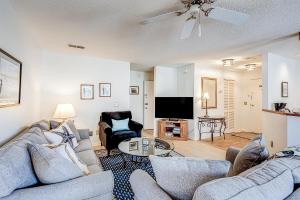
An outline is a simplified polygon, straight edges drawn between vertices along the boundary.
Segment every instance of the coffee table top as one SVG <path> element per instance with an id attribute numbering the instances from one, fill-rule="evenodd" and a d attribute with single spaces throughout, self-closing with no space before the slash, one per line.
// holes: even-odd
<path id="1" fill-rule="evenodd" d="M 144 140 L 144 142 L 148 140 L 148 141 L 149 145 L 143 145 L 143 139 L 146 139 L 144 138 L 134 138 L 122 142 L 118 145 L 118 149 L 123 153 L 135 156 L 146 157 L 153 155 L 160 156 L 169 154 L 174 148 L 174 147 L 173 143 L 170 143 L 166 141 L 159 139 L 152 139 L 146 138 L 147 140 Z M 134 146 L 132 148 L 131 144 L 132 145 Z M 131 149 L 129 148 L 131 145 Z"/>

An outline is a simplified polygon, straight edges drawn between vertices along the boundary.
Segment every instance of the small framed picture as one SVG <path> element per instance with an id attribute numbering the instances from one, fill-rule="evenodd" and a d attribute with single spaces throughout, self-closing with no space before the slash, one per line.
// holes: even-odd
<path id="1" fill-rule="evenodd" d="M 102 97 L 111 97 L 111 83 L 99 83 L 99 96 Z"/>
<path id="2" fill-rule="evenodd" d="M 139 95 L 139 86 L 130 86 L 130 95 Z"/>
<path id="3" fill-rule="evenodd" d="M 142 141 L 142 145 L 145 146 L 149 146 L 150 142 L 148 138 L 143 138 Z"/>
<path id="4" fill-rule="evenodd" d="M 284 97 L 288 97 L 288 82 L 282 82 L 281 85 L 281 96 Z"/>
<path id="5" fill-rule="evenodd" d="M 92 84 L 81 84 L 80 87 L 80 96 L 81 100 L 93 100 L 94 98 L 94 85 Z"/>
<path id="6" fill-rule="evenodd" d="M 138 149 L 138 141 L 132 141 L 134 142 L 129 142 L 129 151 L 139 150 Z"/>

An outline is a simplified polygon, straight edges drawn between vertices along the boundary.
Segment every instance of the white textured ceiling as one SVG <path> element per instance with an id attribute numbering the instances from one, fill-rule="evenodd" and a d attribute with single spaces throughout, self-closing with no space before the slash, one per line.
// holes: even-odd
<path id="1" fill-rule="evenodd" d="M 153 16 L 162 12 L 173 10 L 182 6 L 179 0 L 10 0 L 17 14 L 24 24 L 34 35 L 43 47 L 50 50 L 65 52 L 77 52 L 88 55 L 104 58 L 128 61 L 133 63 L 137 66 L 152 66 L 160 64 L 189 63 L 204 59 L 213 59 L 236 55 L 242 52 L 241 46 L 262 43 L 266 41 L 295 33 L 300 31 L 300 0 L 218 0 L 215 5 L 222 7 L 244 12 L 251 16 L 250 20 L 242 26 L 236 26 L 209 19 L 202 19 L 203 29 L 202 38 L 198 38 L 196 33 L 188 40 L 179 40 L 182 27 L 186 16 L 174 17 L 153 24 L 143 25 L 139 24 L 144 18 Z M 68 42 L 86 46 L 86 50 L 75 50 L 67 48 Z"/>

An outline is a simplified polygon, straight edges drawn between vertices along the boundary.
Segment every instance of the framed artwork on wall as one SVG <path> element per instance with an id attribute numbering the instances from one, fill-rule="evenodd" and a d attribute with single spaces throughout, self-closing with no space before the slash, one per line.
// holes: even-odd
<path id="1" fill-rule="evenodd" d="M 213 108 L 217 108 L 217 79 L 215 78 L 206 77 L 202 77 L 201 80 L 201 87 L 202 95 L 201 93 L 202 101 L 202 108 L 206 108 L 206 100 L 207 102 L 207 107 L 208 109 Z"/>
<path id="2" fill-rule="evenodd" d="M 282 82 L 281 85 L 281 96 L 284 97 L 288 97 L 288 82 Z"/>
<path id="3" fill-rule="evenodd" d="M 21 88 L 22 68 L 22 62 L 15 58 L 11 55 L 4 51 L 5 50 L 0 49 L 0 107 L 4 107 L 15 106 L 21 103 Z"/>
<path id="4" fill-rule="evenodd" d="M 102 97 L 111 97 L 111 83 L 99 83 L 99 96 Z"/>
<path id="5" fill-rule="evenodd" d="M 93 100 L 94 98 L 94 85 L 92 84 L 81 84 L 80 87 L 80 96 L 81 100 Z"/>
<path id="6" fill-rule="evenodd" d="M 139 95 L 139 86 L 130 86 L 130 95 Z"/>

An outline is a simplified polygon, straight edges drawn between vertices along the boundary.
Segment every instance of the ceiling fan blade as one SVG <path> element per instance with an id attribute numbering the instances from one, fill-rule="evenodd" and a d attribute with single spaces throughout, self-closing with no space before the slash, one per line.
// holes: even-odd
<path id="1" fill-rule="evenodd" d="M 183 9 L 181 9 L 174 11 L 167 12 L 153 17 L 148 18 L 142 21 L 141 24 L 145 24 L 154 23 L 155 21 L 162 20 L 171 16 L 181 15 L 182 14 L 186 12 L 188 10 L 185 8 Z"/>
<path id="2" fill-rule="evenodd" d="M 187 20 L 186 21 L 184 25 L 183 29 L 181 33 L 181 38 L 182 40 L 186 39 L 190 37 L 193 31 L 196 21 L 196 17 L 193 17 L 193 16 Z"/>
<path id="3" fill-rule="evenodd" d="M 214 7 L 208 14 L 208 17 L 214 19 L 237 25 L 240 25 L 244 23 L 248 20 L 250 16 L 247 14 L 235 11 L 222 8 L 218 7 Z"/>
<path id="4" fill-rule="evenodd" d="M 201 13 L 199 13 L 198 22 L 198 37 L 201 37 L 202 36 L 202 32 L 201 19 Z"/>

